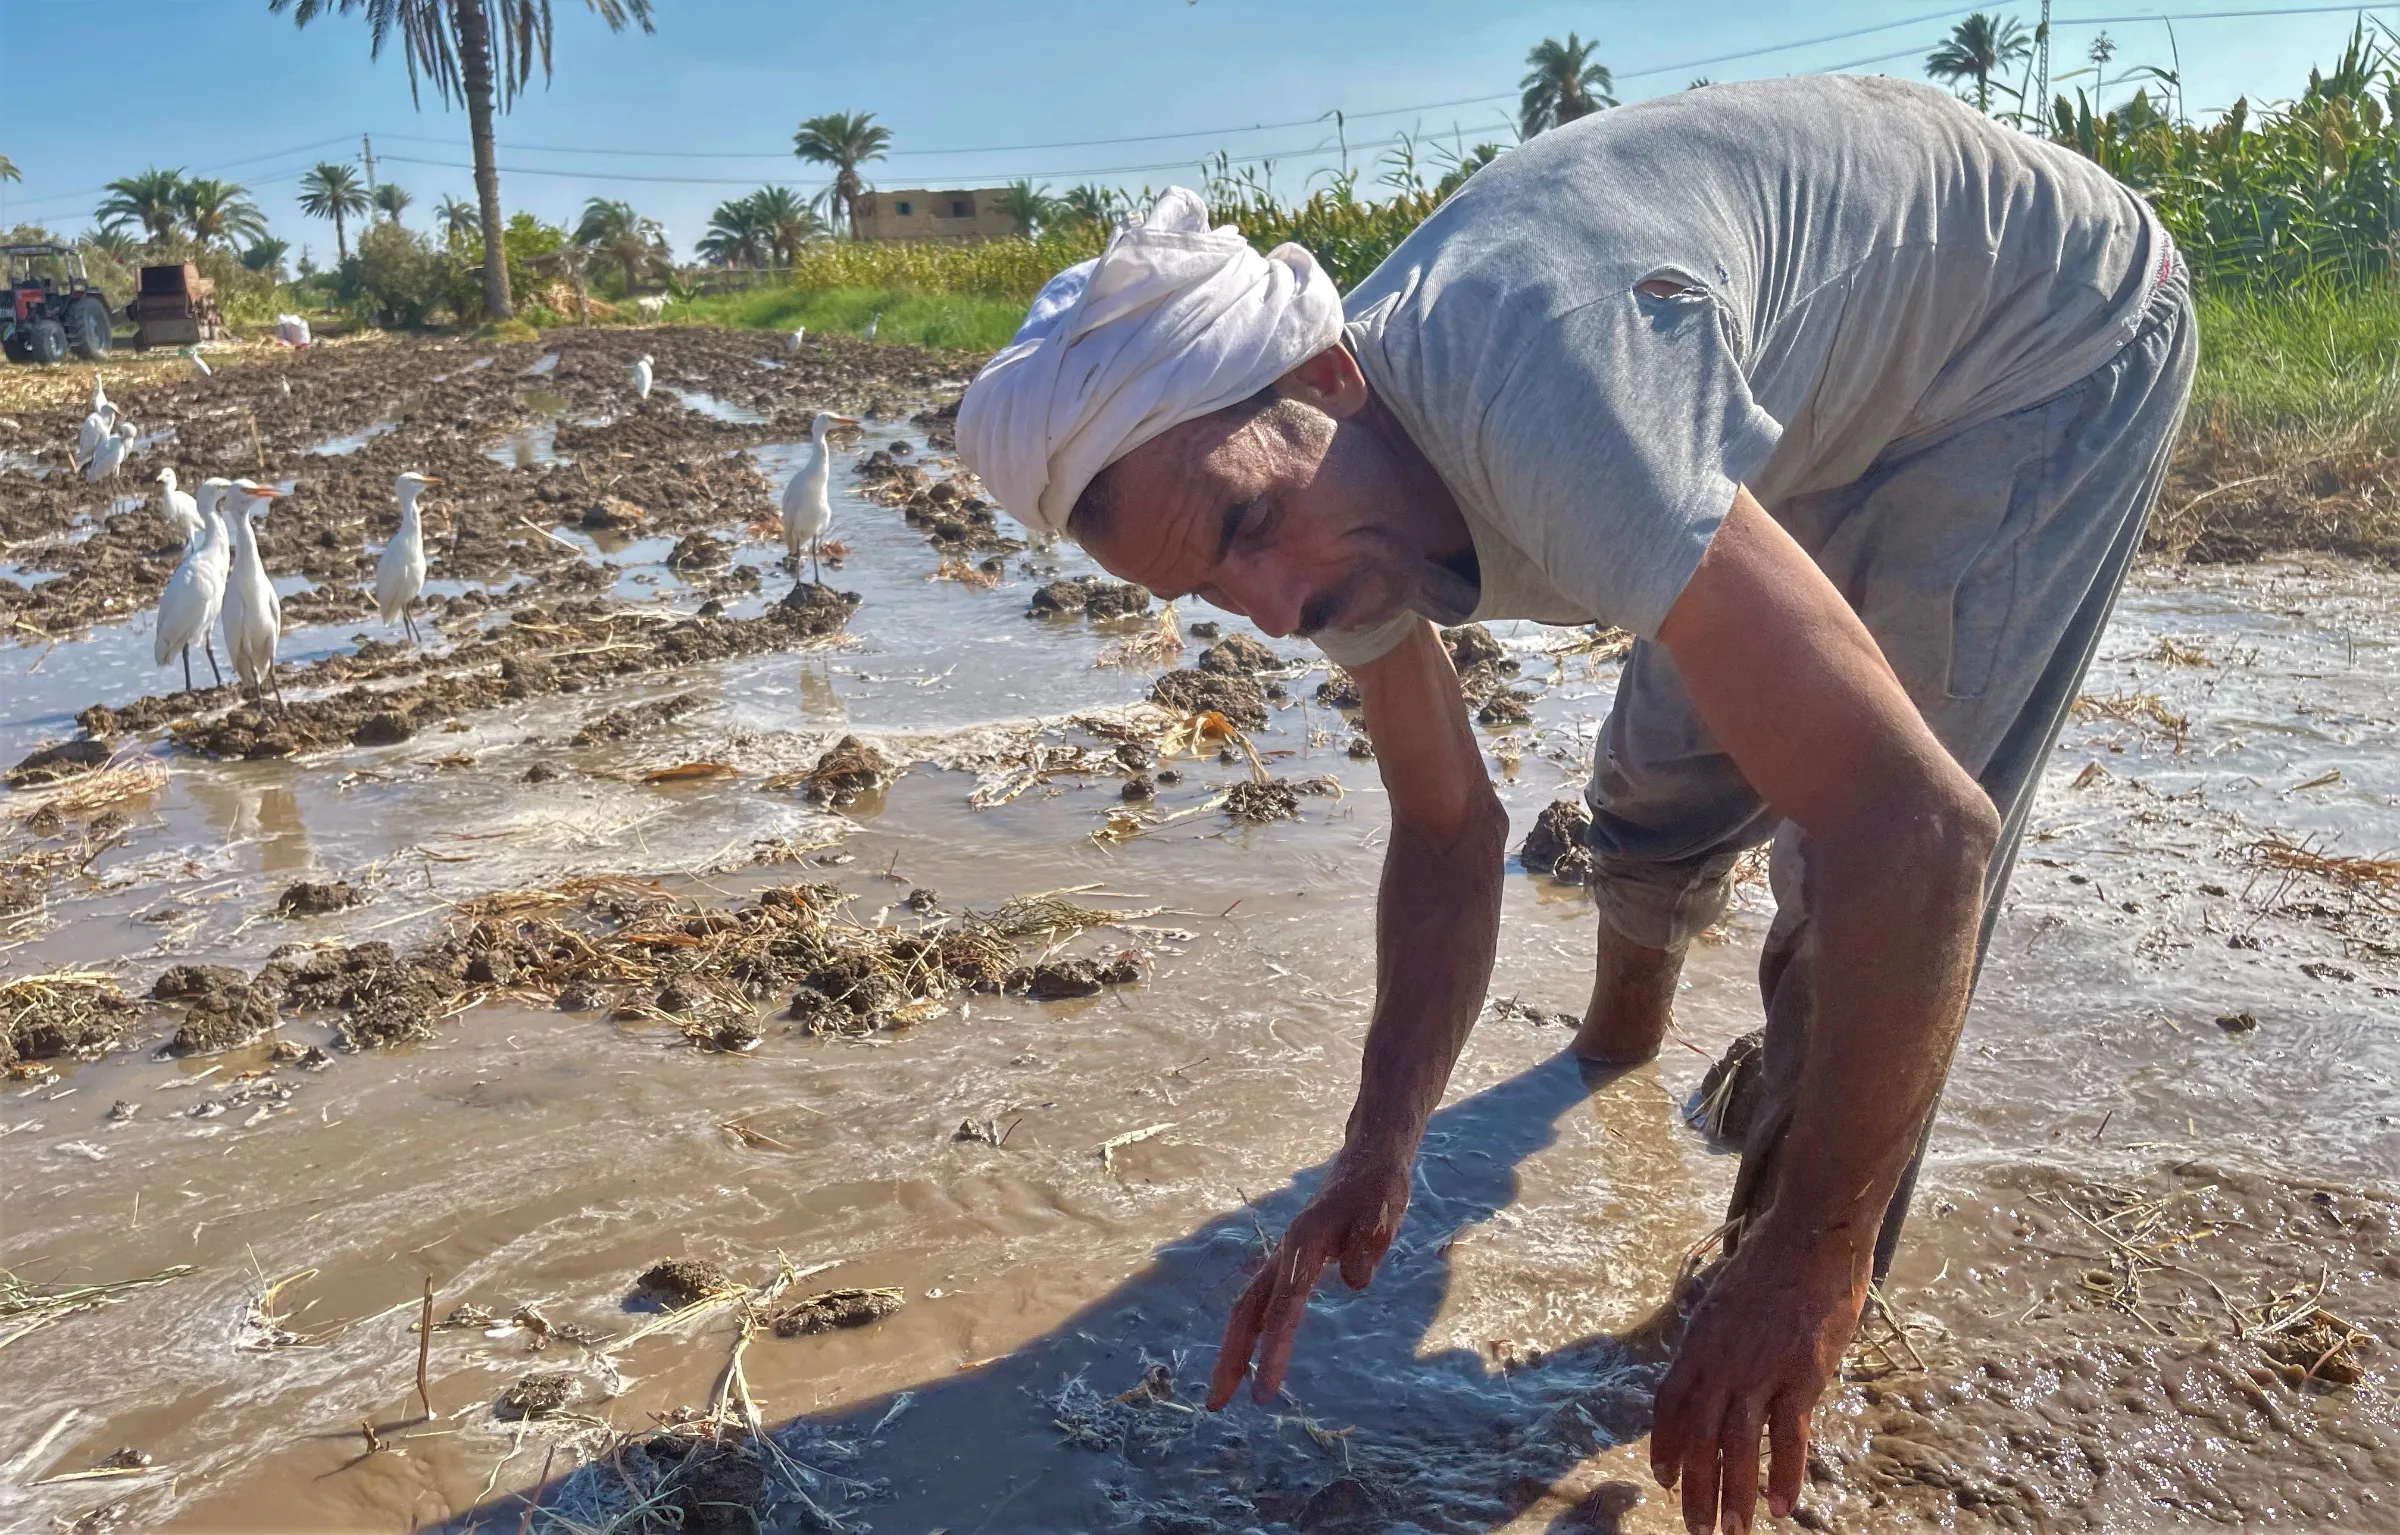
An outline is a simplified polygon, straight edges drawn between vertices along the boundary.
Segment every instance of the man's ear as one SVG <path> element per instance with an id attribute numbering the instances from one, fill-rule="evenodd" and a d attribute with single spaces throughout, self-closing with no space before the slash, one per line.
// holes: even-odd
<path id="1" fill-rule="evenodd" d="M 1347 418 L 1365 407 L 1370 395 L 1369 387 L 1355 358 L 1338 342 L 1295 366 L 1278 379 L 1275 388 L 1279 395 L 1306 403 L 1337 419 Z"/>

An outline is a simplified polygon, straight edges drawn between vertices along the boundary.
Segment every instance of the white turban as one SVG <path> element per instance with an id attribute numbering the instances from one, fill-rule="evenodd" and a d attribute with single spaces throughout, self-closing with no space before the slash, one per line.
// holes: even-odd
<path id="1" fill-rule="evenodd" d="M 1116 230 L 1102 255 L 1061 272 L 1042 289 L 1014 340 L 984 367 L 962 400 L 956 425 L 960 456 L 1015 518 L 1040 532 L 1061 532 L 1083 489 L 1110 463 L 1172 427 L 1249 397 L 1338 340 L 1343 323 L 1341 299 L 1332 280 L 1305 248 L 1288 243 L 1261 257 L 1234 226 L 1208 227 L 1206 206 L 1195 192 L 1176 186 L 1160 197 L 1144 219 Z"/>

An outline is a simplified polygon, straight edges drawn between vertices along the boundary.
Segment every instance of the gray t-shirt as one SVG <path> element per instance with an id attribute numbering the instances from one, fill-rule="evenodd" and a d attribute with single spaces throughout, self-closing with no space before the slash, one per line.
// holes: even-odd
<path id="1" fill-rule="evenodd" d="M 2006 128 L 1929 87 L 1878 78 L 1819 77 L 1709 87 L 1601 113 L 1542 135 L 1479 172 L 1348 297 L 1348 341 L 1369 381 L 1449 486 L 1472 532 L 1481 590 L 1474 617 L 1612 624 L 1654 638 L 1743 484 L 1772 511 L 1783 498 L 1853 482 L 1879 457 L 2038 402 L 2093 371 L 2131 338 L 2172 247 L 2141 200 L 2082 156 Z M 1408 613 L 1378 627 L 1317 637 L 1334 661 L 1356 666 L 1387 652 L 1417 621 Z"/>

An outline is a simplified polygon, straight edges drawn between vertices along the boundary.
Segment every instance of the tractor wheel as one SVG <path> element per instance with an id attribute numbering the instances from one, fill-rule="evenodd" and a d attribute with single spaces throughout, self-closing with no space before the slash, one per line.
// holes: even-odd
<path id="1" fill-rule="evenodd" d="M 110 345 L 112 328 L 108 309 L 101 300 L 88 296 L 76 299 L 69 307 L 66 316 L 66 326 L 72 350 L 80 357 L 96 360 L 106 355 Z"/>
<path id="2" fill-rule="evenodd" d="M 4 354 L 9 361 L 17 363 L 28 363 L 33 360 L 31 348 L 24 327 L 11 325 L 0 336 L 0 354 Z"/>
<path id="3" fill-rule="evenodd" d="M 37 363 L 52 365 L 64 362 L 69 350 L 66 330 L 58 321 L 44 318 L 33 322 L 28 329 L 28 342 L 31 359 Z"/>

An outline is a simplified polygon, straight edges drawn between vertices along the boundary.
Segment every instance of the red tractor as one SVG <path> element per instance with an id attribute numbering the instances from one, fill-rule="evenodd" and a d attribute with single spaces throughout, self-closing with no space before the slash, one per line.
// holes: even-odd
<path id="1" fill-rule="evenodd" d="M 8 288 L 8 307 L 0 316 L 0 349 L 10 361 L 55 364 L 65 361 L 70 352 L 87 359 L 97 359 L 109 351 L 113 319 L 105 294 L 88 280 L 81 254 L 70 247 L 46 244 L 0 245 Z"/>

